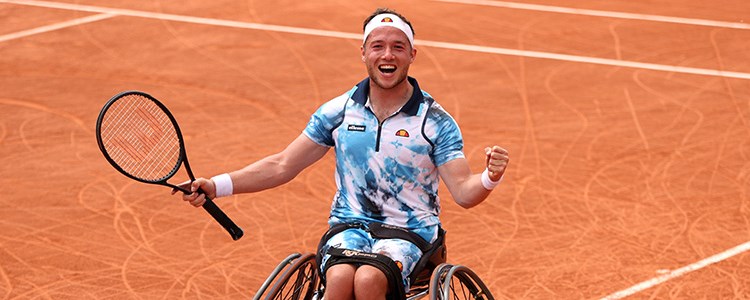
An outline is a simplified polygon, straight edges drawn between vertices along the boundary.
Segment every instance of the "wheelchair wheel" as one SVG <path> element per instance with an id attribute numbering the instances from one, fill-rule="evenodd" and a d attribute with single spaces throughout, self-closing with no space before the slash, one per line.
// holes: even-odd
<path id="1" fill-rule="evenodd" d="M 270 276 L 258 292 L 254 299 L 277 300 L 311 300 L 318 286 L 318 278 L 317 265 L 314 254 L 310 253 L 304 254 L 293 254 L 283 260 Z"/>
<path id="2" fill-rule="evenodd" d="M 472 270 L 464 266 L 458 265 L 452 265 L 444 263 L 435 268 L 431 279 L 429 291 L 430 299 L 442 300 L 457 299 L 471 299 L 494 300 L 494 298 L 486 286 Z"/>

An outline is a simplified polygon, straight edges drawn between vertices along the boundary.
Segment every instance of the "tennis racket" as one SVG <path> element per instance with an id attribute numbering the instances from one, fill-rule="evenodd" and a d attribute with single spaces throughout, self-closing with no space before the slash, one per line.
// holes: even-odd
<path id="1" fill-rule="evenodd" d="M 188 161 L 183 138 L 177 122 L 166 106 L 150 95 L 139 91 L 126 91 L 112 97 L 103 107 L 98 117 L 96 127 L 96 137 L 100 149 L 109 163 L 117 170 L 128 177 L 141 182 L 166 186 L 188 194 L 193 193 L 181 185 L 175 185 L 166 181 L 174 176 L 183 163 L 191 182 L 195 180 Z M 206 201 L 202 207 L 220 224 L 229 232 L 233 240 L 237 240 L 243 236 L 243 231 L 210 199 L 206 196 Z M 197 193 L 205 193 L 200 188 Z"/>

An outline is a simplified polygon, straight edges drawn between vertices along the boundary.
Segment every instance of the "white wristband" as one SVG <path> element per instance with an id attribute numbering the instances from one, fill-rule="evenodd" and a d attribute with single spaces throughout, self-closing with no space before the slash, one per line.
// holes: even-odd
<path id="1" fill-rule="evenodd" d="M 216 198 L 228 196 L 232 195 L 233 191 L 233 184 L 231 178 L 228 173 L 223 173 L 225 174 L 218 175 L 211 178 L 215 185 L 216 191 Z"/>
<path id="2" fill-rule="evenodd" d="M 502 177 L 496 181 L 492 181 L 489 177 L 489 173 L 488 169 L 485 169 L 483 173 L 481 175 L 481 181 L 484 188 L 488 190 L 492 190 L 502 181 Z"/>

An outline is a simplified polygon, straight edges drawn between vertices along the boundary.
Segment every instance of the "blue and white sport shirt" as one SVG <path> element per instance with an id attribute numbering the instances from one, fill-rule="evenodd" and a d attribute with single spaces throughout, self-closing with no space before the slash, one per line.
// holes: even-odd
<path id="1" fill-rule="evenodd" d="M 418 229 L 439 224 L 440 201 L 438 195 L 439 181 L 437 167 L 451 160 L 464 157 L 462 135 L 455 120 L 427 93 L 421 90 L 416 80 L 410 77 L 409 81 L 414 88 L 413 94 L 399 112 L 386 119 L 381 123 L 369 107 L 369 78 L 362 81 L 348 92 L 325 103 L 313 114 L 304 132 L 313 142 L 336 149 L 336 182 L 338 190 L 334 197 L 329 223 L 335 220 L 362 220 L 368 222 L 375 221 L 411 229 Z"/>

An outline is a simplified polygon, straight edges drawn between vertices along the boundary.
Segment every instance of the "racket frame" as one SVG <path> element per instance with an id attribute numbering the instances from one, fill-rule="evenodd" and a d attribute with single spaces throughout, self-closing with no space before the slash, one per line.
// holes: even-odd
<path id="1" fill-rule="evenodd" d="M 184 140 L 179 126 L 175 118 L 165 105 L 152 96 L 142 91 L 129 90 L 117 94 L 108 101 L 101 110 L 96 123 L 96 136 L 98 145 L 100 150 L 110 164 L 121 173 L 134 180 L 145 183 L 166 186 L 180 191 L 186 194 L 192 194 L 193 192 L 189 190 L 167 182 L 171 178 L 177 173 L 181 165 L 184 165 L 191 183 L 196 180 L 190 166 L 186 152 Z M 166 114 L 174 128 L 178 139 L 179 147 L 179 155 L 176 164 L 167 175 L 156 180 L 149 180 L 135 176 L 126 171 L 111 157 L 107 151 L 101 136 L 101 126 L 107 112 L 112 105 L 118 100 L 129 95 L 134 95 L 143 97 L 151 101 L 155 104 Z M 242 237 L 245 233 L 207 196 L 205 196 L 205 202 L 202 206 L 215 220 L 221 224 L 235 241 Z M 199 188 L 196 192 L 205 195 L 205 192 Z"/>

